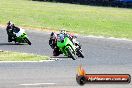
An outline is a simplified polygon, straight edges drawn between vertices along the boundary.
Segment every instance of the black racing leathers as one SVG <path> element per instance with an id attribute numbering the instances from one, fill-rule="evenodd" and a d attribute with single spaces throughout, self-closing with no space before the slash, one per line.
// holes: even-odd
<path id="1" fill-rule="evenodd" d="M 15 35 L 13 34 L 13 30 L 10 28 L 12 27 L 8 25 L 6 29 L 8 36 L 8 42 L 12 42 L 13 38 Z"/>
<path id="2" fill-rule="evenodd" d="M 8 36 L 8 42 L 16 41 L 15 40 L 16 35 L 12 32 L 18 33 L 20 30 L 20 28 L 13 26 L 15 27 L 11 27 L 9 24 L 6 29 Z"/>

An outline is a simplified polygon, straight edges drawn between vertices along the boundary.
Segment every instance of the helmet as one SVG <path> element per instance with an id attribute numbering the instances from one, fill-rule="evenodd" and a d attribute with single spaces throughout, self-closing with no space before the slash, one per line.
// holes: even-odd
<path id="1" fill-rule="evenodd" d="M 60 33 L 58 36 L 58 41 L 63 41 L 65 37 L 64 34 Z"/>

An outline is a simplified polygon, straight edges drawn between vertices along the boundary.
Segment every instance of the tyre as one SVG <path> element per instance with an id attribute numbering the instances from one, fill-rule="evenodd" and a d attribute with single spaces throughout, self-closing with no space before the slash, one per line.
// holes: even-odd
<path id="1" fill-rule="evenodd" d="M 77 56 L 80 57 L 84 58 L 84 55 L 83 55 L 81 50 L 79 50 L 81 49 L 77 50 Z"/>
<path id="2" fill-rule="evenodd" d="M 28 38 L 24 38 L 24 41 L 30 45 L 31 45 L 31 43 Z"/>
<path id="3" fill-rule="evenodd" d="M 74 60 L 76 60 L 76 56 L 73 54 L 71 49 L 69 48 L 67 48 L 68 56 L 69 57 L 70 57 Z"/>

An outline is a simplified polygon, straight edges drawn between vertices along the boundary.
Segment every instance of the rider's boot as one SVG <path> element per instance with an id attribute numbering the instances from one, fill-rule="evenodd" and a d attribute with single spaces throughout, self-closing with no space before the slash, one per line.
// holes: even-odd
<path id="1" fill-rule="evenodd" d="M 8 36 L 8 42 L 12 42 L 12 40 L 11 36 Z"/>

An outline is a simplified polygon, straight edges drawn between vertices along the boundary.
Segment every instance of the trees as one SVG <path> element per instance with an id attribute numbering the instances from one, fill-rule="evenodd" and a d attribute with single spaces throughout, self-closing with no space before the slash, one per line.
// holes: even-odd
<path id="1" fill-rule="evenodd" d="M 121 0 L 33 0 L 33 1 L 45 1 L 45 2 L 48 1 L 48 2 L 61 2 L 62 3 L 84 4 L 84 5 L 99 5 L 99 6 L 119 6 L 120 7 L 120 6 L 124 6 L 124 3 L 123 2 L 117 2 Z M 129 6 L 129 7 L 132 7 L 132 1 L 130 0 L 131 1 L 131 3 L 125 3 L 125 6 L 127 6 L 128 7 Z M 125 1 L 125 0 L 124 0 Z M 127 1 L 127 0 L 126 1 Z M 129 0 L 128 0 L 129 1 Z"/>

